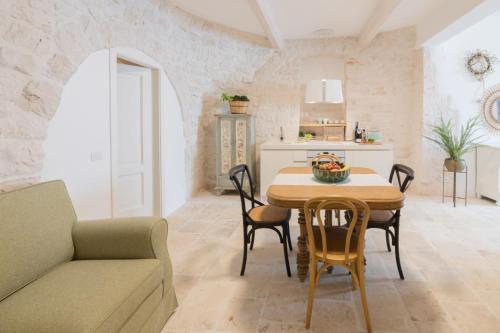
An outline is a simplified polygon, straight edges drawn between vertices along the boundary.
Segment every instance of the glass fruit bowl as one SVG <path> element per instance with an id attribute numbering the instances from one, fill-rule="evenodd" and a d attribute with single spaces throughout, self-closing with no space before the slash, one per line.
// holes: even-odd
<path id="1" fill-rule="evenodd" d="M 340 161 L 336 155 L 332 154 L 320 154 L 313 159 L 312 164 L 312 170 L 314 177 L 318 180 L 322 182 L 329 183 L 336 183 L 344 181 L 349 177 L 350 173 L 350 167 Z"/>

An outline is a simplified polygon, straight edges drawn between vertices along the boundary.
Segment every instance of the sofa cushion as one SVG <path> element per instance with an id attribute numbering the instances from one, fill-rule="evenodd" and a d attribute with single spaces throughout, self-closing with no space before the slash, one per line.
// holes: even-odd
<path id="1" fill-rule="evenodd" d="M 72 227 L 76 220 L 75 213 L 64 184 L 62 181 L 53 181 L 5 193 L 0 193 L 0 300 L 26 285 L 59 264 L 71 260 L 74 250 L 72 239 Z"/>
<path id="2" fill-rule="evenodd" d="M 117 332 L 137 310 L 141 305 L 162 283 L 160 261 L 156 259 L 137 259 L 135 260 L 79 260 L 61 264 L 42 277 L 0 302 L 0 332 L 49 332 L 53 333 L 62 332 L 78 333 L 83 332 Z"/>

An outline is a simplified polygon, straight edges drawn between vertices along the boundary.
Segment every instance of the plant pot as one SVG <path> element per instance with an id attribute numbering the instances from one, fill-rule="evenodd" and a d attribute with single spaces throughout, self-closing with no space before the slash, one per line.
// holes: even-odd
<path id="1" fill-rule="evenodd" d="M 230 112 L 233 114 L 245 114 L 249 103 L 248 101 L 231 101 L 230 103 L 229 101 L 230 108 Z"/>
<path id="2" fill-rule="evenodd" d="M 454 160 L 450 158 L 446 158 L 444 163 L 446 168 L 449 172 L 461 172 L 466 168 L 466 164 L 465 160 L 462 159 L 458 160 Z"/>

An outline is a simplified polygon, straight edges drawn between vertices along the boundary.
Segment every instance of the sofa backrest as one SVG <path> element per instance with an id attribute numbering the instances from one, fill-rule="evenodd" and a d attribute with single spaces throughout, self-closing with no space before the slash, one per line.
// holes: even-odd
<path id="1" fill-rule="evenodd" d="M 76 221 L 76 216 L 66 188 L 62 181 L 52 181 L 0 194 L 0 301 L 24 286 L 35 280 L 56 265 L 72 259 L 74 251 L 71 233 L 73 225 Z"/>

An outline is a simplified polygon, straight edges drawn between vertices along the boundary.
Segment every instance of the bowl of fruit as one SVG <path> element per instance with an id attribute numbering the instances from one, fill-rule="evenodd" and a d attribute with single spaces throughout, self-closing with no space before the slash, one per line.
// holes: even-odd
<path id="1" fill-rule="evenodd" d="M 337 156 L 333 154 L 320 154 L 314 158 L 312 162 L 312 169 L 314 177 L 321 182 L 334 183 L 345 181 L 349 177 L 350 173 L 350 167 L 339 160 Z"/>

